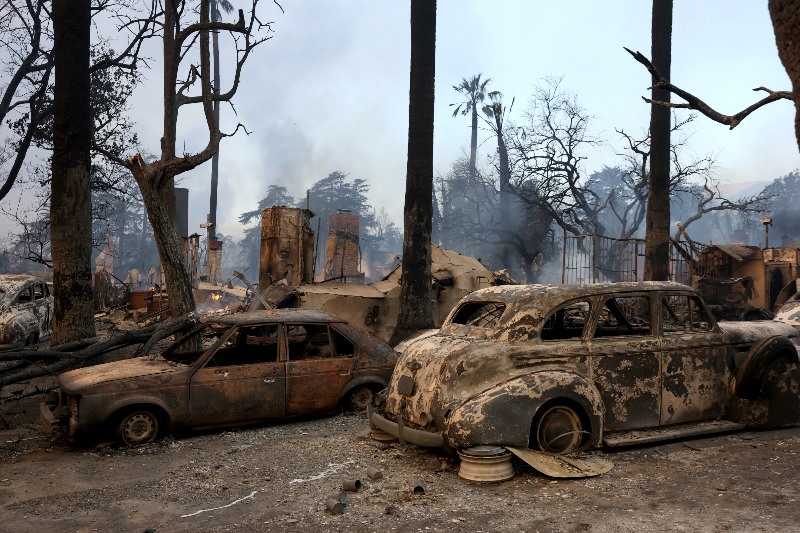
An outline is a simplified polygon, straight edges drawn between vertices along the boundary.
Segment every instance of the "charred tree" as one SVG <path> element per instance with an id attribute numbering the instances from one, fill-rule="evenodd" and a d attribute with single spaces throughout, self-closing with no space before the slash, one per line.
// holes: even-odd
<path id="1" fill-rule="evenodd" d="M 800 37 L 800 3 L 796 0 L 769 0 L 769 10 L 773 25 L 779 56 L 791 80 L 793 89 L 792 95 L 796 110 L 795 119 L 795 131 L 799 150 L 800 148 Z"/>
<path id="2" fill-rule="evenodd" d="M 125 160 L 103 151 L 106 156 L 129 169 L 138 183 L 157 246 L 169 294 L 170 311 L 173 317 L 177 318 L 195 310 L 190 279 L 185 267 L 182 242 L 175 224 L 175 201 L 174 183 L 175 177 L 209 160 L 218 150 L 221 139 L 236 133 L 240 126 L 231 134 L 222 134 L 214 110 L 214 102 L 229 102 L 237 92 L 243 66 L 254 48 L 271 37 L 256 35 L 261 30 L 270 31 L 269 24 L 260 22 L 256 12 L 258 0 L 253 0 L 249 20 L 245 20 L 244 12 L 240 9 L 238 21 L 233 23 L 211 21 L 209 1 L 200 2 L 199 19 L 185 20 L 194 11 L 186 7 L 184 2 L 165 2 L 163 17 L 163 131 L 161 139 L 161 154 L 158 160 L 147 162 L 139 153 Z M 224 93 L 213 92 L 210 52 L 210 33 L 215 30 L 225 31 L 235 36 L 237 60 L 230 88 Z M 181 106 L 199 103 L 202 107 L 208 132 L 208 140 L 205 147 L 195 153 L 177 154 L 178 113 Z M 190 65 L 185 79 L 179 81 L 178 74 L 182 62 L 195 44 L 199 42 L 199 65 Z M 199 84 L 199 94 L 189 94 L 195 84 Z"/>
<path id="3" fill-rule="evenodd" d="M 670 127 L 671 115 L 668 107 L 651 104 L 650 134 L 651 138 L 650 159 L 650 178 L 646 220 L 645 263 L 645 280 L 667 280 L 669 276 L 669 240 L 670 206 L 669 202 L 670 170 Z M 654 66 L 668 79 L 670 75 L 673 0 L 653 0 L 652 21 L 652 53 Z M 669 103 L 670 93 L 657 86 L 658 79 L 653 78 L 652 99 Z"/>
<path id="4" fill-rule="evenodd" d="M 435 70 L 436 0 L 411 0 L 411 45 L 407 171 L 404 213 L 404 232 L 400 308 L 397 324 L 390 341 L 395 344 L 415 331 L 433 327 L 431 295 L 431 250 L 433 179 L 434 90 Z"/>
<path id="5" fill-rule="evenodd" d="M 53 145 L 50 218 L 54 292 L 53 343 L 59 344 L 95 335 L 93 304 L 91 260 L 92 236 L 90 178 L 90 151 L 92 140 L 92 118 L 90 104 L 90 0 L 54 0 L 52 15 L 54 35 L 54 54 L 55 76 L 53 123 Z"/>

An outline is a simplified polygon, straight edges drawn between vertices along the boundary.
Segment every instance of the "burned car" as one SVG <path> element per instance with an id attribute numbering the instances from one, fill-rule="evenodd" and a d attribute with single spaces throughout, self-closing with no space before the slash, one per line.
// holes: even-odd
<path id="1" fill-rule="evenodd" d="M 779 309 L 775 316 L 775 320 L 785 323 L 800 329 L 800 291 L 791 296 Z"/>
<path id="2" fill-rule="evenodd" d="M 768 427 L 798 423 L 800 415 L 800 382 L 798 378 L 797 332 L 790 326 L 772 321 L 716 323 L 695 289 L 673 282 L 639 282 L 573 286 L 506 286 L 483 289 L 466 296 L 450 313 L 439 333 L 410 343 L 399 360 L 387 390 L 379 394 L 369 416 L 372 426 L 411 443 L 454 450 L 486 445 L 529 448 L 557 454 L 570 453 L 594 446 L 630 444 L 738 429 L 748 426 Z"/>
<path id="3" fill-rule="evenodd" d="M 374 392 L 386 387 L 397 357 L 388 345 L 337 317 L 316 311 L 293 309 L 279 309 L 222 316 L 209 319 L 199 327 L 217 334 L 212 344 L 202 351 L 184 351 L 182 346 L 197 339 L 195 330 L 156 357 L 146 356 L 69 371 L 59 376 L 57 399 L 41 406 L 42 419 L 47 426 L 60 428 L 72 440 L 88 437 L 99 438 L 111 436 L 128 445 L 150 442 L 163 432 L 239 426 L 294 417 L 329 414 L 341 407 L 358 410 L 366 408 Z"/>
<path id="4" fill-rule="evenodd" d="M 51 324 L 54 302 L 46 282 L 40 278 L 27 275 L 7 274 L 0 276 L 0 351 L 16 350 L 24 347 L 35 348 L 41 340 L 49 338 L 51 331 Z"/>

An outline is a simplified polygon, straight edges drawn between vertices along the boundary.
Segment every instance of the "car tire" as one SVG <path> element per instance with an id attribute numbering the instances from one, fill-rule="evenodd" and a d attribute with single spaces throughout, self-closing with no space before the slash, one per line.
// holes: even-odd
<path id="1" fill-rule="evenodd" d="M 763 386 L 770 373 L 778 370 L 778 366 L 784 368 L 790 364 L 798 364 L 798 353 L 794 345 L 787 337 L 776 336 L 763 340 L 751 348 L 737 371 L 736 378 L 735 392 L 738 397 L 743 399 L 752 400 L 756 398 L 761 394 Z"/>
<path id="2" fill-rule="evenodd" d="M 128 412 L 120 417 L 116 429 L 117 437 L 122 444 L 129 446 L 154 442 L 158 436 L 159 430 L 159 418 L 155 413 L 147 409 L 137 409 Z"/>
<path id="3" fill-rule="evenodd" d="M 584 418 L 571 406 L 561 403 L 545 405 L 541 413 L 537 415 L 532 425 L 531 438 L 531 445 L 544 452 L 556 454 L 566 454 L 581 450 L 583 445 L 587 441 Z"/>
<path id="4" fill-rule="evenodd" d="M 347 410 L 358 412 L 364 411 L 372 401 L 373 395 L 373 389 L 366 385 L 360 385 L 352 389 L 348 394 L 344 405 Z"/>

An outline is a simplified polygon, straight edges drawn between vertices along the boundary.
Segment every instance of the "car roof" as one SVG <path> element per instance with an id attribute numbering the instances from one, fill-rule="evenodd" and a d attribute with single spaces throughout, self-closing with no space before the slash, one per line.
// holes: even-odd
<path id="1" fill-rule="evenodd" d="M 665 281 L 652 281 L 648 282 L 621 282 L 575 285 L 505 285 L 485 288 L 474 292 L 465 297 L 464 301 L 503 301 L 510 303 L 522 300 L 527 304 L 535 304 L 540 301 L 548 301 L 548 306 L 559 301 L 565 301 L 576 298 L 606 294 L 617 294 L 631 292 L 675 291 L 676 290 L 696 293 L 695 289 L 681 283 Z"/>
<path id="2" fill-rule="evenodd" d="M 280 309 L 262 310 L 219 316 L 212 316 L 203 320 L 207 323 L 228 326 L 237 326 L 255 324 L 285 322 L 295 322 L 340 323 L 345 321 L 337 316 L 315 310 L 300 308 L 284 308 Z"/>
<path id="3" fill-rule="evenodd" d="M 24 274 L 0 274 L 0 291 L 11 293 L 17 291 L 27 283 L 30 282 L 40 282 L 44 283 L 44 280 L 35 276 Z"/>

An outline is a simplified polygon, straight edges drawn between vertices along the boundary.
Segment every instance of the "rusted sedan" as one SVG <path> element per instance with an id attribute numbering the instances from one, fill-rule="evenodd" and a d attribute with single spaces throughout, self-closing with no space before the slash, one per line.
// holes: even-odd
<path id="1" fill-rule="evenodd" d="M 337 317 L 316 311 L 293 309 L 280 309 L 224 316 L 207 320 L 201 327 L 217 333 L 215 342 L 201 352 L 182 352 L 183 342 L 179 341 L 157 357 L 142 357 L 69 371 L 60 376 L 57 398 L 42 404 L 41 413 L 46 426 L 61 428 L 70 439 L 114 436 L 127 445 L 150 442 L 166 431 L 195 430 L 237 426 L 311 415 L 329 414 L 341 407 L 357 410 L 367 408 L 373 393 L 386 386 L 397 358 L 396 353 L 386 344 Z M 193 335 L 187 335 L 185 341 L 198 338 Z"/>
<path id="2" fill-rule="evenodd" d="M 410 343 L 399 360 L 387 390 L 377 395 L 371 425 L 403 440 L 425 446 L 461 449 L 484 445 L 530 448 L 558 454 L 569 453 L 600 445 L 622 445 L 739 429 L 746 426 L 771 427 L 800 422 L 797 333 L 791 326 L 772 321 L 716 323 L 695 289 L 669 281 L 571 286 L 509 286 L 481 289 L 464 298 L 452 311 L 438 334 Z"/>
<path id="3" fill-rule="evenodd" d="M 46 282 L 40 278 L 34 276 L 13 274 L 0 275 L 0 351 L 14 350 L 25 347 L 34 348 L 38 346 L 39 341 L 49 338 L 51 331 L 51 322 L 54 302 Z"/>

